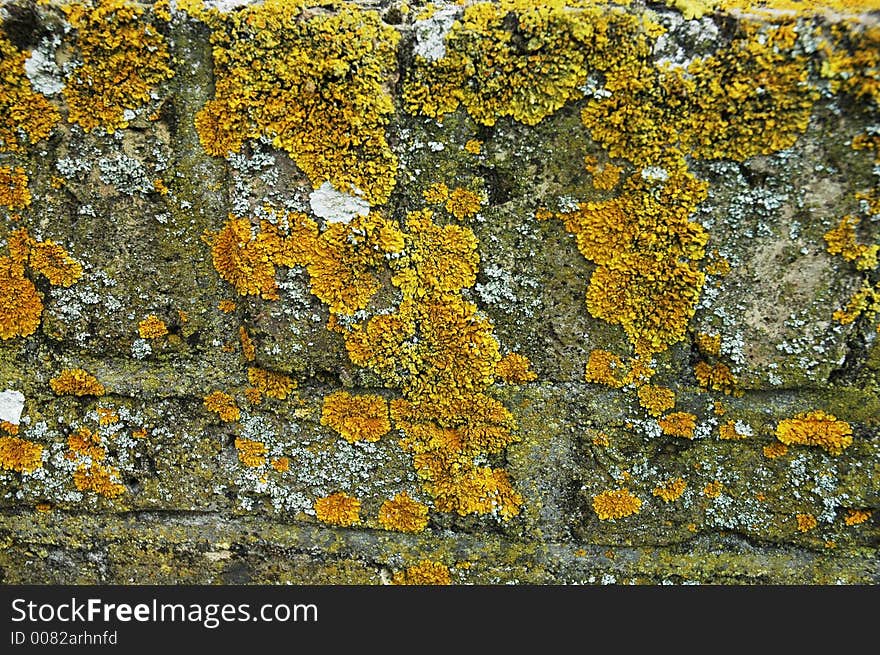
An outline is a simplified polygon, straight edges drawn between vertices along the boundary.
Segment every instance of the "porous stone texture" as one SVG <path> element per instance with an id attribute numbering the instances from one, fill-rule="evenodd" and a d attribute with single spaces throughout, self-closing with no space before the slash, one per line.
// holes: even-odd
<path id="1" fill-rule="evenodd" d="M 451 583 L 875 584 L 880 581 L 880 275 L 876 264 L 880 232 L 880 25 L 867 3 L 817 3 L 797 10 L 770 1 L 751 11 L 730 3 L 461 2 L 155 2 L 40 3 L 0 1 L 0 45 L 9 73 L 0 83 L 0 402 L 0 582 L 19 583 L 389 583 L 428 560 L 448 568 Z M 324 400 L 340 391 L 373 398 L 380 415 Z M 428 517 L 403 521 L 387 508 L 404 491 Z M 113 61 L 120 24 L 149 46 Z M 672 406 L 651 399 L 654 386 L 674 393 Z M 603 352 L 619 363 L 599 368 Z"/>

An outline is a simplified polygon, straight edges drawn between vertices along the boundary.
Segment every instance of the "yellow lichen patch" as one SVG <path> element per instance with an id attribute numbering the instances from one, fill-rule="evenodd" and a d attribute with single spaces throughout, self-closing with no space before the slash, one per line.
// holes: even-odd
<path id="1" fill-rule="evenodd" d="M 827 232 L 824 236 L 827 246 L 827 251 L 831 254 L 840 254 L 846 261 L 854 262 L 858 270 L 868 270 L 878 267 L 878 251 L 880 251 L 880 245 L 865 245 L 857 241 L 856 229 L 860 222 L 859 217 L 848 215 L 842 218 L 838 226 Z"/>
<path id="2" fill-rule="evenodd" d="M 225 422 L 232 422 L 237 421 L 240 417 L 240 411 L 233 397 L 225 393 L 218 390 L 211 393 L 204 398 L 204 405 L 207 410 L 217 413 L 220 419 Z"/>
<path id="3" fill-rule="evenodd" d="M 82 3 L 72 3 L 63 6 L 69 23 L 76 32 L 76 47 L 83 64 L 74 68 L 67 78 L 63 93 L 68 109 L 68 119 L 88 132 L 100 126 L 110 132 L 127 127 L 126 110 L 136 110 L 151 100 L 151 94 L 160 83 L 172 77 L 174 73 L 169 66 L 171 59 L 166 39 L 152 22 L 149 13 L 144 7 L 129 0 L 97 0 L 93 9 Z"/>
<path id="4" fill-rule="evenodd" d="M 650 415 L 656 417 L 660 416 L 662 413 L 674 408 L 676 396 L 673 390 L 665 387 L 656 386 L 647 384 L 640 387 L 638 391 L 639 402 L 642 407 L 647 410 Z"/>
<path id="5" fill-rule="evenodd" d="M 112 425 L 119 422 L 119 416 L 115 409 L 105 407 L 98 407 L 97 410 L 99 425 L 103 426 Z"/>
<path id="6" fill-rule="evenodd" d="M 496 365 L 496 373 L 499 378 L 506 383 L 511 384 L 523 384 L 536 380 L 538 375 L 531 368 L 531 364 L 526 356 L 516 353 L 509 353 L 500 359 Z"/>
<path id="7" fill-rule="evenodd" d="M 99 434 L 92 431 L 85 427 L 81 427 L 68 436 L 67 443 L 70 453 L 67 455 L 72 459 L 78 456 L 87 457 L 94 461 L 102 461 L 106 456 L 107 452 Z"/>
<path id="8" fill-rule="evenodd" d="M 139 336 L 144 339 L 153 339 L 168 335 L 168 330 L 164 321 L 158 317 L 151 314 L 139 322 L 138 327 Z"/>
<path id="9" fill-rule="evenodd" d="M 601 191 L 611 191 L 616 187 L 620 179 L 623 168 L 607 162 L 601 165 L 594 156 L 588 156 L 585 160 L 585 167 L 587 171 L 592 177 L 592 183 L 594 188 Z"/>
<path id="10" fill-rule="evenodd" d="M 426 560 L 409 567 L 405 571 L 394 573 L 392 580 L 393 584 L 398 585 L 451 585 L 451 576 L 448 567 L 441 563 Z"/>
<path id="11" fill-rule="evenodd" d="M 465 143 L 464 147 L 465 151 L 471 154 L 476 155 L 481 154 L 483 143 L 482 141 L 474 139 L 470 139 Z"/>
<path id="12" fill-rule="evenodd" d="M 0 420 L 0 429 L 7 434 L 12 435 L 17 435 L 19 431 L 19 425 L 4 420 Z"/>
<path id="13" fill-rule="evenodd" d="M 99 463 L 93 462 L 89 465 L 81 464 L 73 474 L 74 484 L 79 491 L 91 491 L 107 498 L 115 498 L 125 493 L 125 486 L 119 482 L 119 471 L 112 467 L 107 467 Z"/>
<path id="14" fill-rule="evenodd" d="M 0 469 L 11 470 L 21 473 L 30 473 L 42 467 L 42 455 L 43 449 L 41 445 L 13 436 L 2 435 L 0 439 Z"/>
<path id="15" fill-rule="evenodd" d="M 614 388 L 620 388 L 625 385 L 625 380 L 628 370 L 619 356 L 604 350 L 596 349 L 590 352 L 585 373 L 586 381 L 603 385 Z"/>
<path id="16" fill-rule="evenodd" d="M 379 509 L 379 521 L 384 529 L 393 531 L 417 533 L 425 529 L 428 521 L 428 510 L 427 506 L 413 499 L 405 492 L 400 492 L 393 499 L 385 501 Z"/>
<path id="17" fill-rule="evenodd" d="M 52 511 L 52 505 L 48 503 L 37 503 L 35 506 L 35 511 L 43 513 L 47 513 Z"/>
<path id="18" fill-rule="evenodd" d="M 28 179 L 24 169 L 20 167 L 0 166 L 0 205 L 13 210 L 18 210 L 23 209 L 29 205 L 31 201 L 31 194 L 27 187 Z"/>
<path id="19" fill-rule="evenodd" d="M 592 503 L 595 512 L 600 520 L 610 520 L 622 518 L 639 513 L 642 502 L 639 498 L 634 495 L 626 488 L 614 490 L 607 490 L 593 497 Z"/>
<path id="20" fill-rule="evenodd" d="M 270 464 L 274 470 L 280 473 L 283 473 L 288 471 L 290 467 L 290 461 L 288 457 L 284 456 L 273 459 Z"/>
<path id="21" fill-rule="evenodd" d="M 213 264 L 221 278 L 233 285 L 240 295 L 259 295 L 266 299 L 278 299 L 274 264 L 270 259 L 264 243 L 254 238 L 249 219 L 231 216 L 222 229 L 213 237 L 211 250 Z"/>
<path id="22" fill-rule="evenodd" d="M 808 513 L 800 513 L 796 515 L 797 528 L 800 533 L 805 533 L 816 528 L 818 524 L 816 517 L 812 514 Z"/>
<path id="23" fill-rule="evenodd" d="M 28 145 L 33 144 L 49 136 L 60 119 L 59 113 L 46 98 L 33 90 L 23 68 L 30 53 L 20 51 L 0 34 L 0 152 L 25 152 Z"/>
<path id="24" fill-rule="evenodd" d="M 394 109 L 389 89 L 395 74 L 398 31 L 382 23 L 379 12 L 343 3 L 333 5 L 334 12 L 309 10 L 308 3 L 291 3 L 284 0 L 269 0 L 231 12 L 208 11 L 200 15 L 212 27 L 215 87 L 214 96 L 196 116 L 195 121 L 203 147 L 211 155 L 223 156 L 240 150 L 245 140 L 265 136 L 289 154 L 317 188 L 325 182 L 346 193 L 361 193 L 372 204 L 385 202 L 394 186 L 397 161 L 386 140 L 385 126 Z"/>
<path id="25" fill-rule="evenodd" d="M 852 526 L 861 524 L 867 521 L 871 518 L 872 514 L 871 510 L 849 509 L 844 519 L 844 521 L 847 526 Z"/>
<path id="26" fill-rule="evenodd" d="M 259 389 L 251 387 L 245 389 L 244 393 L 247 400 L 251 405 L 257 405 L 261 404 L 262 400 L 262 391 Z"/>
<path id="27" fill-rule="evenodd" d="M 218 309 L 225 313 L 230 313 L 236 311 L 236 303 L 227 299 L 225 299 L 218 302 Z"/>
<path id="28" fill-rule="evenodd" d="M 693 439 L 696 425 L 696 416 L 692 414 L 684 412 L 674 412 L 666 415 L 657 421 L 663 433 L 667 435 Z"/>
<path id="29" fill-rule="evenodd" d="M 709 498 L 714 499 L 720 496 L 724 489 L 723 484 L 719 481 L 711 481 L 704 487 L 703 491 L 703 495 Z"/>
<path id="30" fill-rule="evenodd" d="M 244 326 L 239 326 L 239 336 L 242 349 L 242 354 L 246 362 L 250 362 L 254 361 L 256 354 L 256 350 L 253 342 L 247 330 Z"/>
<path id="31" fill-rule="evenodd" d="M 704 389 L 718 391 L 728 394 L 738 395 L 736 387 L 737 381 L 731 370 L 726 364 L 720 362 L 710 365 L 704 361 L 700 361 L 695 365 L 694 374 L 699 385 Z"/>
<path id="32" fill-rule="evenodd" d="M 22 264 L 16 262 L 10 257 L 0 257 L 0 338 L 6 339 L 33 334 L 39 326 L 43 309 L 43 304 L 33 283 L 24 276 L 24 268 Z"/>
<path id="33" fill-rule="evenodd" d="M 33 242 L 30 249 L 28 263 L 31 269 L 47 278 L 50 285 L 68 287 L 75 283 L 83 274 L 83 266 L 71 257 L 62 246 L 48 240 L 41 242 Z"/>
<path id="34" fill-rule="evenodd" d="M 235 439 L 234 443 L 239 459 L 245 466 L 252 467 L 260 467 L 265 463 L 266 455 L 268 451 L 265 445 L 261 442 L 245 438 L 240 437 Z"/>
<path id="35" fill-rule="evenodd" d="M 719 426 L 719 438 L 723 440 L 740 440 L 745 439 L 749 436 L 741 432 L 737 429 L 737 423 L 734 421 L 727 421 L 727 422 Z"/>
<path id="36" fill-rule="evenodd" d="M 64 395 L 85 396 L 89 395 L 98 396 L 103 396 L 105 393 L 105 388 L 93 375 L 82 369 L 63 369 L 59 375 L 50 380 L 50 386 L 57 395 Z"/>
<path id="37" fill-rule="evenodd" d="M 338 492 L 325 497 L 315 499 L 314 508 L 318 520 L 328 524 L 346 527 L 352 526 L 360 521 L 359 515 L 361 504 L 358 499 L 342 492 Z"/>
<path id="38" fill-rule="evenodd" d="M 267 370 L 255 367 L 248 368 L 248 380 L 251 385 L 259 390 L 268 397 L 280 400 L 285 400 L 290 394 L 296 385 L 295 383 L 289 376 L 279 372 Z"/>
<path id="39" fill-rule="evenodd" d="M 718 356 L 720 353 L 721 343 L 721 339 L 720 335 L 712 335 L 700 332 L 696 336 L 694 341 L 701 353 L 705 355 Z"/>
<path id="40" fill-rule="evenodd" d="M 321 424 L 329 427 L 337 432 L 349 442 L 364 441 L 375 442 L 390 431 L 391 427 L 387 402 L 383 397 L 375 395 L 352 395 L 345 392 L 336 392 L 325 397 L 322 410 Z"/>
<path id="41" fill-rule="evenodd" d="M 788 448 L 784 443 L 775 442 L 771 444 L 763 446 L 762 451 L 765 457 L 772 459 L 778 458 L 783 456 L 788 453 Z"/>
<path id="42" fill-rule="evenodd" d="M 777 427 L 776 432 L 777 439 L 785 445 L 796 445 L 817 446 L 822 448 L 832 455 L 838 455 L 853 443 L 851 426 L 847 422 L 839 420 L 834 416 L 821 410 L 815 410 L 796 415 L 793 419 L 787 419 L 780 422 Z"/>
<path id="43" fill-rule="evenodd" d="M 457 219 L 461 220 L 476 215 L 480 209 L 483 199 L 481 195 L 465 188 L 455 188 L 450 192 L 445 204 L 446 211 L 453 215 Z"/>
<path id="44" fill-rule="evenodd" d="M 672 502 L 681 497 L 685 490 L 687 485 L 683 478 L 679 477 L 668 480 L 654 488 L 652 492 L 653 495 L 659 497 L 666 503 Z"/>
<path id="45" fill-rule="evenodd" d="M 843 325 L 852 323 L 862 316 L 870 318 L 880 312 L 880 282 L 875 286 L 871 284 L 869 280 L 865 278 L 860 288 L 853 295 L 844 309 L 836 310 L 833 314 L 833 319 Z"/>
<path id="46" fill-rule="evenodd" d="M 439 182 L 431 185 L 423 191 L 423 199 L 429 204 L 437 205 L 445 203 L 449 197 L 450 191 L 448 187 L 445 183 Z"/>
<path id="47" fill-rule="evenodd" d="M 610 446 L 610 439 L 608 435 L 604 432 L 600 432 L 592 438 L 592 444 L 601 447 L 606 447 Z"/>

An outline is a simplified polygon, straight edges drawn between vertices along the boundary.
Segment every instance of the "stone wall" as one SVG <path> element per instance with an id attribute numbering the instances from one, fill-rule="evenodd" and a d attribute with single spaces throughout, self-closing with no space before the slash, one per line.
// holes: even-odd
<path id="1" fill-rule="evenodd" d="M 580 2 L 210 2 L 13 1 L 0 4 L 0 574 L 3 583 L 877 583 L 880 491 L 880 185 L 880 25 L 868 2 Z"/>

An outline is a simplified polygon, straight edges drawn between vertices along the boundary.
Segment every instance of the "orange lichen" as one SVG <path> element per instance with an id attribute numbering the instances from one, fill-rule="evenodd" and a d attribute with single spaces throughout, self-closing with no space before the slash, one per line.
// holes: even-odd
<path id="1" fill-rule="evenodd" d="M 608 435 L 604 432 L 600 432 L 592 438 L 592 444 L 601 447 L 608 447 L 610 444 L 610 439 Z"/>
<path id="2" fill-rule="evenodd" d="M 721 343 L 721 339 L 720 335 L 712 335 L 704 333 L 698 333 L 694 340 L 700 352 L 706 355 L 718 356 L 720 353 Z"/>
<path id="3" fill-rule="evenodd" d="M 48 137 L 60 119 L 59 113 L 45 97 L 33 90 L 24 69 L 29 53 L 20 51 L 2 35 L 0 35 L 0 152 L 24 153 L 28 146 Z"/>
<path id="4" fill-rule="evenodd" d="M 784 443 L 775 442 L 771 444 L 763 446 L 762 450 L 765 457 L 769 459 L 773 459 L 781 457 L 787 454 L 788 448 Z"/>
<path id="5" fill-rule="evenodd" d="M 592 183 L 594 188 L 601 191 L 609 191 L 614 189 L 618 185 L 623 168 L 607 162 L 601 165 L 596 158 L 592 156 L 588 156 L 585 160 L 585 166 L 587 171 L 592 177 Z"/>
<path id="6" fill-rule="evenodd" d="M 586 381 L 604 385 L 614 388 L 621 388 L 625 383 L 625 377 L 628 371 L 620 357 L 607 351 L 599 349 L 595 349 L 590 352 L 585 373 Z"/>
<path id="7" fill-rule="evenodd" d="M 703 361 L 699 361 L 694 368 L 694 374 L 699 385 L 704 389 L 718 391 L 728 394 L 738 395 L 736 378 L 733 374 L 729 366 L 720 362 L 710 365 Z"/>
<path id="8" fill-rule="evenodd" d="M 379 509 L 379 521 L 384 529 L 394 531 L 418 533 L 426 528 L 428 520 L 428 507 L 412 498 L 405 492 L 400 492 L 393 499 L 385 501 Z"/>
<path id="9" fill-rule="evenodd" d="M 719 438 L 723 440 L 740 440 L 745 439 L 749 436 L 737 430 L 736 423 L 735 421 L 727 421 L 727 422 L 719 426 Z"/>
<path id="10" fill-rule="evenodd" d="M 242 354 L 246 362 L 250 362 L 254 361 L 256 356 L 256 348 L 247 330 L 244 326 L 239 326 L 239 337 L 242 349 Z"/>
<path id="11" fill-rule="evenodd" d="M 248 367 L 248 380 L 252 386 L 259 390 L 268 397 L 285 401 L 297 384 L 288 376 L 279 372 L 253 367 Z"/>
<path id="12" fill-rule="evenodd" d="M 31 201 L 31 194 L 27 187 L 28 179 L 25 170 L 20 167 L 0 166 L 0 205 L 13 210 L 18 210 L 23 209 L 29 205 Z"/>
<path id="13" fill-rule="evenodd" d="M 663 434 L 691 439 L 693 439 L 696 425 L 696 416 L 692 414 L 684 412 L 674 412 L 667 415 L 658 420 L 658 424 L 662 430 Z"/>
<path id="14" fill-rule="evenodd" d="M 683 478 L 679 477 L 668 480 L 654 488 L 652 492 L 653 495 L 659 497 L 666 503 L 672 502 L 681 497 L 685 490 L 687 485 Z"/>
<path id="15" fill-rule="evenodd" d="M 106 407 L 98 407 L 97 410 L 99 425 L 103 426 L 115 424 L 115 423 L 119 422 L 119 415 L 114 409 Z"/>
<path id="16" fill-rule="evenodd" d="M 851 426 L 847 422 L 839 420 L 834 416 L 821 410 L 814 410 L 796 415 L 793 419 L 787 419 L 780 422 L 777 427 L 776 432 L 777 439 L 785 445 L 796 445 L 817 446 L 822 448 L 832 455 L 838 455 L 853 443 Z"/>
<path id="17" fill-rule="evenodd" d="M 477 214 L 479 211 L 484 198 L 481 195 L 465 188 L 455 188 L 450 192 L 445 204 L 446 211 L 453 215 L 457 219 L 461 220 Z"/>
<path id="18" fill-rule="evenodd" d="M 218 309 L 225 313 L 230 313 L 236 311 L 236 303 L 227 299 L 225 299 L 218 302 Z"/>
<path id="19" fill-rule="evenodd" d="M 144 339 L 153 339 L 168 335 L 168 330 L 164 321 L 158 317 L 151 314 L 139 322 L 138 327 L 139 336 Z"/>
<path id="20" fill-rule="evenodd" d="M 111 499 L 119 496 L 125 492 L 125 486 L 119 482 L 119 471 L 112 467 L 107 467 L 99 463 L 93 462 L 89 465 L 81 464 L 73 474 L 73 480 L 77 489 L 81 491 L 91 491 Z"/>
<path id="21" fill-rule="evenodd" d="M 816 517 L 812 514 L 808 513 L 800 513 L 796 515 L 797 529 L 800 533 L 805 533 L 816 528 L 818 524 Z"/>
<path id="22" fill-rule="evenodd" d="M 704 487 L 703 491 L 703 495 L 709 498 L 714 499 L 720 496 L 724 489 L 724 485 L 719 481 L 711 481 Z"/>
<path id="23" fill-rule="evenodd" d="M 69 256 L 65 248 L 48 240 L 43 242 L 34 242 L 31 247 L 28 261 L 31 269 L 47 278 L 50 284 L 57 286 L 69 287 L 77 281 L 83 275 L 83 269 L 81 264 Z"/>
<path id="24" fill-rule="evenodd" d="M 465 151 L 471 154 L 476 155 L 481 154 L 483 143 L 482 141 L 475 139 L 470 139 L 465 143 L 464 147 Z"/>
<path id="25" fill-rule="evenodd" d="M 204 405 L 207 410 L 217 413 L 220 419 L 225 422 L 232 422 L 237 421 L 240 417 L 240 411 L 233 397 L 218 390 L 211 393 L 204 398 Z"/>
<path id="26" fill-rule="evenodd" d="M 878 267 L 878 252 L 880 252 L 880 244 L 867 245 L 857 242 L 856 229 L 861 221 L 857 216 L 845 215 L 837 226 L 823 235 L 827 245 L 827 251 L 831 254 L 840 254 L 846 261 L 854 262 L 858 270 L 866 271 Z"/>
<path id="27" fill-rule="evenodd" d="M 63 369 L 59 375 L 50 380 L 50 385 L 55 394 L 62 395 L 87 396 L 87 395 L 102 396 L 105 394 L 105 388 L 93 375 L 82 369 Z"/>
<path id="28" fill-rule="evenodd" d="M 80 427 L 67 437 L 67 444 L 70 451 L 69 458 L 74 459 L 77 455 L 90 458 L 94 461 L 99 461 L 104 459 L 107 454 L 106 448 L 103 444 L 100 435 L 92 431 L 85 427 Z"/>
<path id="29" fill-rule="evenodd" d="M 658 417 L 664 412 L 674 408 L 676 397 L 673 390 L 665 387 L 656 386 L 647 384 L 639 387 L 638 394 L 639 403 L 651 416 Z"/>
<path id="30" fill-rule="evenodd" d="M 424 190 L 422 195 L 425 201 L 429 204 L 433 204 L 437 205 L 445 203 L 449 197 L 450 191 L 448 187 L 445 183 L 439 182 L 431 185 Z"/>
<path id="31" fill-rule="evenodd" d="M 13 436 L 2 435 L 0 439 L 0 469 L 11 470 L 21 473 L 30 473 L 42 467 L 42 455 L 43 449 L 41 445 Z"/>
<path id="32" fill-rule="evenodd" d="M 496 365 L 496 373 L 501 380 L 509 384 L 523 384 L 533 381 L 537 378 L 537 374 L 531 370 L 531 364 L 528 358 L 523 355 L 516 353 L 510 353 L 501 358 Z"/>
<path id="33" fill-rule="evenodd" d="M 451 577 L 449 568 L 442 563 L 425 560 L 415 565 L 408 567 L 405 571 L 395 573 L 392 579 L 392 583 L 396 585 L 451 585 Z"/>
<path id="34" fill-rule="evenodd" d="M 43 304 L 33 283 L 24 276 L 24 266 L 20 263 L 15 262 L 11 257 L 0 257 L 0 338 L 6 339 L 33 334 L 39 326 L 43 309 Z"/>
<path id="35" fill-rule="evenodd" d="M 397 160 L 386 139 L 385 126 L 394 109 L 390 91 L 395 73 L 399 32 L 383 23 L 378 12 L 338 2 L 332 12 L 309 9 L 309 3 L 291 3 L 286 0 L 266 0 L 228 12 L 206 11 L 198 15 L 210 25 L 214 64 L 214 96 L 194 118 L 202 145 L 209 154 L 219 156 L 240 151 L 246 139 L 269 138 L 275 146 L 288 153 L 317 189 L 325 182 L 346 193 L 360 194 L 372 204 L 385 202 L 394 186 Z"/>
<path id="36" fill-rule="evenodd" d="M 383 397 L 375 395 L 352 395 L 346 392 L 336 392 L 325 397 L 321 417 L 321 424 L 329 427 L 337 432 L 350 443 L 361 441 L 375 442 L 390 431 L 391 427 L 387 402 Z"/>
<path id="37" fill-rule="evenodd" d="M 62 5 L 72 29 L 76 31 L 76 45 L 82 64 L 74 68 L 67 78 L 63 92 L 68 110 L 68 120 L 78 125 L 88 132 L 101 126 L 109 132 L 127 127 L 126 110 L 135 110 L 150 101 L 152 92 L 162 82 L 172 77 L 171 58 L 167 42 L 150 20 L 150 13 L 144 7 L 128 0 L 97 0 L 93 9 L 81 2 Z"/>
<path id="38" fill-rule="evenodd" d="M 613 520 L 639 513 L 642 501 L 625 488 L 614 490 L 607 490 L 593 497 L 592 503 L 595 512 L 600 520 Z"/>
<path id="39" fill-rule="evenodd" d="M 265 462 L 268 448 L 261 442 L 241 437 L 235 439 L 234 443 L 239 459 L 245 466 L 252 467 L 261 467 Z"/>
<path id="40" fill-rule="evenodd" d="M 12 435 L 17 435 L 19 431 L 19 425 L 4 420 L 0 420 L 0 429 L 7 434 Z"/>
<path id="41" fill-rule="evenodd" d="M 280 473 L 283 473 L 288 471 L 290 467 L 290 461 L 288 457 L 284 456 L 273 459 L 270 464 L 274 470 Z"/>
<path id="42" fill-rule="evenodd" d="M 315 499 L 314 508 L 318 520 L 328 524 L 346 527 L 354 525 L 360 521 L 359 515 L 361 504 L 358 499 L 343 492 L 338 492 L 325 497 Z"/>
<path id="43" fill-rule="evenodd" d="M 859 509 L 849 509 L 844 519 L 844 523 L 848 526 L 852 526 L 861 524 L 869 520 L 872 515 L 872 511 Z"/>

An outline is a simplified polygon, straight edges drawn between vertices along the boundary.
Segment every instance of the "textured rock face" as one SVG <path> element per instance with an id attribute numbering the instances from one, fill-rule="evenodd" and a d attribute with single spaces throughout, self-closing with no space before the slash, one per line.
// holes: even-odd
<path id="1" fill-rule="evenodd" d="M 129 3 L 118 0 L 30 3 L 0 3 L 0 576 L 5 583 L 117 582 L 478 583 L 877 583 L 880 491 L 880 186 L 880 26 L 867 3 L 841 1 L 792 12 L 785 2 L 629 4 L 503 1 L 438 4 L 383 2 Z"/>

